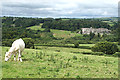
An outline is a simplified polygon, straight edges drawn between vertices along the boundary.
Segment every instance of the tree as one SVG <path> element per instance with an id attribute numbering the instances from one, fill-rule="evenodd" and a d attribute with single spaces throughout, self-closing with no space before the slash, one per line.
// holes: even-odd
<path id="1" fill-rule="evenodd" d="M 108 35 L 105 33 L 103 33 L 102 37 L 106 37 Z"/>
<path id="2" fill-rule="evenodd" d="M 101 36 L 99 32 L 98 34 L 98 38 L 102 37 Z"/>
<path id="3" fill-rule="evenodd" d="M 81 34 L 83 34 L 82 28 L 80 31 Z"/>
<path id="4" fill-rule="evenodd" d="M 50 32 L 50 28 L 45 28 L 44 32 Z"/>
<path id="5" fill-rule="evenodd" d="M 118 21 L 118 25 L 117 32 L 119 45 L 120 45 L 120 21 Z"/>
<path id="6" fill-rule="evenodd" d="M 90 35 L 90 40 L 94 38 L 95 34 L 91 32 L 90 31 L 89 37 Z"/>
<path id="7" fill-rule="evenodd" d="M 111 42 L 106 42 L 108 41 L 104 42 L 100 42 L 94 45 L 91 49 L 93 52 L 102 52 L 106 54 L 113 54 L 118 51 L 118 46 L 115 44 Z"/>
<path id="8" fill-rule="evenodd" d="M 26 48 L 33 48 L 34 50 L 34 41 L 30 38 L 23 38 L 24 42 L 25 42 Z"/>
<path id="9" fill-rule="evenodd" d="M 75 48 L 78 48 L 79 47 L 79 43 L 77 42 L 75 42 L 74 45 Z"/>

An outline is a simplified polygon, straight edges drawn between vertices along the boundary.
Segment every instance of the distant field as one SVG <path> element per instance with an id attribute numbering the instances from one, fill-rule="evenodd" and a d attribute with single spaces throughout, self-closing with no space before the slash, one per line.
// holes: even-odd
<path id="1" fill-rule="evenodd" d="M 3 74 L 3 78 L 117 78 L 118 76 L 118 58 L 114 57 L 97 56 L 93 55 L 88 55 L 75 53 L 85 51 L 91 52 L 91 50 L 87 49 L 69 48 L 59 47 L 55 47 L 39 46 L 40 49 L 39 50 L 31 49 L 25 49 L 25 50 L 22 57 L 23 61 L 22 63 L 13 61 L 13 58 L 11 58 L 8 62 L 4 62 L 4 56 L 5 52 L 10 48 L 8 47 L 2 47 L 2 64 Z"/>
<path id="2" fill-rule="evenodd" d="M 41 28 L 43 24 L 44 23 L 40 23 L 40 25 L 38 26 L 32 26 L 27 29 L 38 30 L 39 30 L 43 31 L 44 29 L 45 28 Z"/>
<path id="3" fill-rule="evenodd" d="M 110 21 L 102 21 L 109 24 L 107 25 L 114 26 L 114 23 Z"/>
<path id="4" fill-rule="evenodd" d="M 76 36 L 83 36 L 80 34 L 78 34 L 74 32 L 72 33 L 71 31 L 59 30 L 54 29 L 50 29 L 51 31 L 52 33 L 53 31 L 53 36 L 57 38 L 64 38 L 64 39 Z M 44 24 L 40 24 L 40 26 L 32 26 L 28 28 L 34 30 L 40 30 L 42 31 L 46 28 L 42 28 L 40 27 Z"/>

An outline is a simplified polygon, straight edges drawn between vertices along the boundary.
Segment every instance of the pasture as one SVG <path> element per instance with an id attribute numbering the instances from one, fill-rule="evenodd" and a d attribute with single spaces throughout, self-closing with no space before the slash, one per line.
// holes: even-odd
<path id="1" fill-rule="evenodd" d="M 39 49 L 25 49 L 22 56 L 23 62 L 13 61 L 14 60 L 13 57 L 7 62 L 4 61 L 4 56 L 5 52 L 11 47 L 2 47 L 2 62 L 3 78 L 117 78 L 118 76 L 118 58 L 116 57 L 108 57 L 104 56 L 88 55 L 82 54 L 79 52 L 91 52 L 91 50 L 87 49 L 70 48 L 62 47 L 55 47 L 39 46 Z M 91 44 L 90 46 L 92 46 Z"/>
<path id="2" fill-rule="evenodd" d="M 59 38 L 64 38 L 65 39 L 76 36 L 83 36 L 80 34 L 76 34 L 76 32 L 74 32 L 62 30 L 50 29 L 53 34 L 54 37 Z M 41 30 L 41 31 L 45 30 L 45 28 L 41 28 L 43 24 L 42 23 L 38 26 L 32 26 L 26 29 L 37 30 Z"/>
<path id="3" fill-rule="evenodd" d="M 104 22 L 111 26 L 114 26 L 114 23 L 110 21 L 102 21 Z"/>

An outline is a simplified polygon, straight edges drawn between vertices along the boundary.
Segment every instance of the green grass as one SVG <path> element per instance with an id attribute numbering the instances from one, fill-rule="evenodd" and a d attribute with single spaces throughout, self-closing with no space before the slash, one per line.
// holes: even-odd
<path id="1" fill-rule="evenodd" d="M 71 31 L 58 30 L 52 29 L 51 28 L 51 32 L 53 32 L 54 37 L 59 38 L 64 38 L 64 39 L 76 36 L 83 36 L 80 34 L 78 34 L 74 32 L 73 34 Z"/>
<path id="2" fill-rule="evenodd" d="M 102 21 L 109 24 L 107 25 L 114 26 L 114 23 L 110 21 Z"/>
<path id="3" fill-rule="evenodd" d="M 117 78 L 118 76 L 118 58 L 114 57 L 97 56 L 93 55 L 76 54 L 73 52 L 81 52 L 85 51 L 90 52 L 92 51 L 88 49 L 67 48 L 61 47 L 55 47 L 39 46 L 40 49 L 39 50 L 31 49 L 25 49 L 22 56 L 23 62 L 13 61 L 13 56 L 8 62 L 4 62 L 4 56 L 5 52 L 10 48 L 8 47 L 2 47 L 2 64 L 3 74 L 3 78 L 78 78 L 76 77 L 85 78 Z"/>
<path id="4" fill-rule="evenodd" d="M 69 20 L 71 19 L 62 19 L 64 21 Z"/>
<path id="5" fill-rule="evenodd" d="M 26 28 L 29 29 L 35 30 L 39 30 L 43 31 L 44 29 L 45 28 L 41 28 L 43 24 L 44 23 L 40 23 L 40 25 L 38 26 L 33 26 Z"/>

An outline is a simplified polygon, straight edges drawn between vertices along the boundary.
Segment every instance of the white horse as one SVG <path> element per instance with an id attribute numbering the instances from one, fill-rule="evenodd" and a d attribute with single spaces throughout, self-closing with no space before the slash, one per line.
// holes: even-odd
<path id="1" fill-rule="evenodd" d="M 12 45 L 12 46 L 8 52 L 6 52 L 5 57 L 5 61 L 8 61 L 11 57 L 13 53 L 14 55 L 14 59 L 16 62 L 16 55 L 18 52 L 18 62 L 20 60 L 22 62 L 21 56 L 23 51 L 25 47 L 25 45 L 24 41 L 20 38 L 20 39 L 15 40 Z"/>

